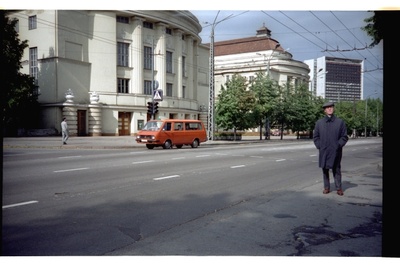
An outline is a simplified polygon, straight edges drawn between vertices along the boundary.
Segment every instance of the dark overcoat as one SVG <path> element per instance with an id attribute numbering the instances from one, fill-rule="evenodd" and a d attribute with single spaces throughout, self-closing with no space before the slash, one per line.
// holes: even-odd
<path id="1" fill-rule="evenodd" d="M 319 167 L 322 168 L 331 169 L 340 165 L 342 157 L 342 149 L 346 144 L 348 140 L 347 129 L 345 122 L 339 118 L 334 115 L 330 117 L 326 115 L 325 117 L 320 119 L 316 122 L 313 134 L 313 140 L 316 147 L 319 151 Z"/>

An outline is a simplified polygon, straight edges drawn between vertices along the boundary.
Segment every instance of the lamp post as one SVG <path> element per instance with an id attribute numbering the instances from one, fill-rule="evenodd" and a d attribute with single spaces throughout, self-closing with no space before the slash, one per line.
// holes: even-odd
<path id="1" fill-rule="evenodd" d="M 365 98 L 365 126 L 364 135 L 366 139 L 367 136 L 367 106 L 368 98 L 373 95 L 377 94 L 377 92 L 374 93 L 369 95 Z"/>
<path id="2" fill-rule="evenodd" d="M 220 11 L 218 11 L 213 23 L 211 26 L 210 41 L 210 65 L 209 86 L 209 99 L 208 120 L 208 139 L 213 141 L 214 137 L 214 106 L 215 98 L 214 77 L 214 31 L 216 26 L 220 23 L 230 18 L 230 17 L 234 15 L 232 14 L 225 18 L 217 22 L 216 22 L 218 15 Z"/>

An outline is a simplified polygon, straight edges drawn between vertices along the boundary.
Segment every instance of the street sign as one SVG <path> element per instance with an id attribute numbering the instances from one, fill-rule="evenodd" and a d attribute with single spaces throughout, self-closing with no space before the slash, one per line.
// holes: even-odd
<path id="1" fill-rule="evenodd" d="M 154 102 L 155 101 L 162 101 L 163 99 L 163 91 L 160 89 L 156 89 L 158 90 L 154 90 L 153 95 Z"/>

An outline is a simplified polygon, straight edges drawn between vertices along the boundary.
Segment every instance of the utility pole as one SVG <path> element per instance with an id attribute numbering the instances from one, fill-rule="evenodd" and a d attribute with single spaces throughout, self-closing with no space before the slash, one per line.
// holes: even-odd
<path id="1" fill-rule="evenodd" d="M 216 22 L 218 15 L 220 11 L 219 10 L 216 16 L 212 25 L 210 36 L 210 62 L 209 66 L 210 70 L 209 79 L 209 99 L 208 120 L 208 140 L 214 140 L 214 108 L 215 98 L 214 77 L 214 32 L 215 28 L 217 25 L 225 20 L 229 19 L 233 14 L 232 14 L 225 18 L 217 22 Z"/>
<path id="2" fill-rule="evenodd" d="M 154 38 L 153 36 L 152 43 L 152 79 L 151 88 L 152 108 L 151 120 L 155 119 L 154 108 L 154 66 L 155 68 L 154 63 Z"/>

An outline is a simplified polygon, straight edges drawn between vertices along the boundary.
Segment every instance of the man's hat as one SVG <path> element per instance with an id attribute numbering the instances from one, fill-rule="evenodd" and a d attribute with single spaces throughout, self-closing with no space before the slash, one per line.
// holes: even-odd
<path id="1" fill-rule="evenodd" d="M 334 106 L 334 102 L 327 102 L 323 104 L 322 108 L 326 109 L 325 108 L 327 107 Z"/>

